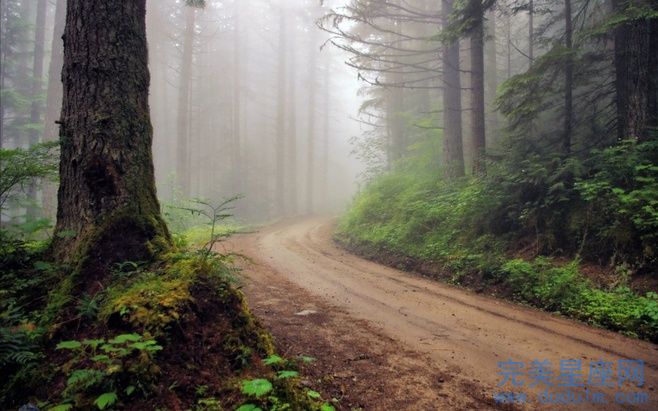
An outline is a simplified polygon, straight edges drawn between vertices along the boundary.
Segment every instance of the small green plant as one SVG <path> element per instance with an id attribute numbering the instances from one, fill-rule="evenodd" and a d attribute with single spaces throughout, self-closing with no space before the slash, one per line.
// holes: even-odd
<path id="1" fill-rule="evenodd" d="M 301 355 L 297 357 L 302 363 L 309 364 L 315 361 L 316 360 L 315 357 L 305 355 Z"/>
<path id="2" fill-rule="evenodd" d="M 314 358 L 307 356 L 299 356 L 292 360 L 284 358 L 275 353 L 263 359 L 263 363 L 271 367 L 276 373 L 269 379 L 265 378 L 245 379 L 240 382 L 240 391 L 248 397 L 249 401 L 240 406 L 237 410 L 247 411 L 254 410 L 284 410 L 295 409 L 303 404 L 303 409 L 326 411 L 331 411 L 335 408 L 328 403 L 320 403 L 321 395 L 315 390 L 303 389 L 302 398 L 289 397 L 286 393 L 287 387 L 296 386 L 296 381 L 289 381 L 299 377 L 299 372 L 288 368 L 293 368 L 301 362 L 312 362 Z M 296 406 L 291 405 L 291 402 L 296 403 Z"/>
<path id="3" fill-rule="evenodd" d="M 94 402 L 95 405 L 101 410 L 102 410 L 116 403 L 118 399 L 118 397 L 116 393 L 112 392 L 108 392 L 108 393 L 101 394 Z"/>
<path id="4" fill-rule="evenodd" d="M 242 381 L 241 386 L 241 390 L 243 394 L 257 398 L 261 397 L 266 394 L 272 391 L 273 387 L 271 382 L 267 379 L 257 378 L 259 379 L 246 380 Z"/>
<path id="5" fill-rule="evenodd" d="M 282 379 L 298 377 L 299 375 L 300 374 L 296 371 L 290 370 L 284 370 L 277 372 L 277 377 L 278 379 Z"/>
<path id="6" fill-rule="evenodd" d="M 39 360 L 44 357 L 34 339 L 39 335 L 26 328 L 11 329 L 2 327 L 0 330 L 0 366 L 7 370 L 11 366 L 24 366 Z"/>
<path id="7" fill-rule="evenodd" d="M 116 263 L 113 268 L 112 272 L 113 276 L 117 279 L 127 279 L 136 275 L 137 274 L 142 272 L 145 262 L 125 261 L 124 262 Z"/>
<path id="8" fill-rule="evenodd" d="M 281 364 L 285 362 L 285 360 L 281 357 L 275 354 L 269 356 L 263 360 L 264 364 L 268 365 L 272 365 Z"/>
<path id="9" fill-rule="evenodd" d="M 214 205 L 207 201 L 199 199 L 194 199 L 190 201 L 198 207 L 194 208 L 181 208 L 188 211 L 193 215 L 205 217 L 210 227 L 209 237 L 201 249 L 201 254 L 205 260 L 212 254 L 215 244 L 223 240 L 232 234 L 232 231 L 227 232 L 223 231 L 218 232 L 217 230 L 219 223 L 233 216 L 228 212 L 233 208 L 232 204 L 242 196 L 235 196 L 223 201 L 216 205 Z"/>
<path id="10" fill-rule="evenodd" d="M 205 396 L 208 390 L 208 386 L 206 385 L 198 385 L 195 389 L 195 394 L 197 397 L 201 397 Z"/>
<path id="11" fill-rule="evenodd" d="M 103 293 L 101 291 L 93 296 L 85 293 L 79 300 L 77 308 L 79 317 L 89 320 L 93 320 L 97 317 L 100 307 L 100 301 L 103 297 Z"/>
<path id="12" fill-rule="evenodd" d="M 197 401 L 197 406 L 198 404 L 197 410 L 202 411 L 222 411 L 223 409 L 220 401 L 212 396 L 208 398 L 202 398 Z"/>
<path id="13" fill-rule="evenodd" d="M 154 362 L 154 355 L 163 348 L 154 340 L 135 333 L 118 335 L 110 339 L 91 339 L 63 341 L 56 345 L 56 350 L 64 350 L 72 352 L 72 358 L 62 369 L 70 369 L 65 388 L 61 394 L 66 403 L 72 403 L 80 406 L 91 403 L 101 410 L 111 406 L 120 400 L 117 392 L 122 392 L 125 398 L 130 397 L 135 391 L 135 387 L 143 387 L 143 384 L 153 378 Z"/>

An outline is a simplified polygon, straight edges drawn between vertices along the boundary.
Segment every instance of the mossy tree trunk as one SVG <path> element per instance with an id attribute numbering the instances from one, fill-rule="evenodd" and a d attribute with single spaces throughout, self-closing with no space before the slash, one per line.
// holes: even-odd
<path id="1" fill-rule="evenodd" d="M 101 276 L 112 263 L 125 260 L 146 261 L 170 245 L 170 237 L 161 216 L 155 189 L 151 148 L 152 134 L 148 102 L 149 78 L 145 24 L 145 0 L 68 0 L 64 39 L 63 100 L 61 119 L 61 156 L 57 219 L 53 247 L 55 257 L 77 265 L 80 274 L 86 276 Z"/>

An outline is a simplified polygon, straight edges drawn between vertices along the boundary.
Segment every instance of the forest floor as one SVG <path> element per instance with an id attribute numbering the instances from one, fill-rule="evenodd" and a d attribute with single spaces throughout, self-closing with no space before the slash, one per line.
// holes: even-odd
<path id="1" fill-rule="evenodd" d="M 243 263 L 244 288 L 250 307 L 274 336 L 278 352 L 289 357 L 302 354 L 316 357 L 316 361 L 304 369 L 305 382 L 323 393 L 325 397 L 338 399 L 337 409 L 383 410 L 490 409 L 502 408 L 492 400 L 499 392 L 525 392 L 529 400 L 521 409 L 656 409 L 658 400 L 658 346 L 549 314 L 377 264 L 348 253 L 333 242 L 334 220 L 318 217 L 279 223 L 256 233 L 236 236 L 221 247 L 248 256 L 252 261 Z M 539 384 L 533 388 L 498 385 L 503 381 L 498 362 L 515 361 L 528 366 L 535 360 L 549 359 L 554 375 L 561 360 L 581 360 L 583 378 L 587 379 L 590 361 L 614 361 L 616 371 L 617 360 L 644 360 L 644 385 L 639 388 L 631 384 L 609 387 L 588 388 L 605 395 L 606 404 L 587 401 L 577 406 L 546 406 L 536 400 L 546 388 Z M 648 402 L 638 405 L 621 404 L 614 398 L 618 391 L 637 399 L 635 392 L 648 394 Z M 550 387 L 548 393 L 572 393 L 586 395 L 583 388 Z"/>

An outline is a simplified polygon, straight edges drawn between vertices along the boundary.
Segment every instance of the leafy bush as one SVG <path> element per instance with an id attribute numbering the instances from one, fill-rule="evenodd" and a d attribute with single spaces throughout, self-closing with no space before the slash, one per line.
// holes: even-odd
<path id="1" fill-rule="evenodd" d="M 321 394 L 316 391 L 309 389 L 304 390 L 304 396 L 290 391 L 291 380 L 298 380 L 299 372 L 286 368 L 296 368 L 297 365 L 295 361 L 284 359 L 275 353 L 262 360 L 264 364 L 270 366 L 276 372 L 272 378 L 252 378 L 240 380 L 240 390 L 249 400 L 236 409 L 240 411 L 246 411 L 269 410 L 273 411 L 280 410 L 296 409 L 294 404 L 302 409 L 325 411 L 333 411 L 336 409 L 328 402 L 321 403 Z M 313 357 L 301 356 L 295 359 L 302 363 L 312 362 Z M 297 395 L 291 398 L 290 394 Z"/>
<path id="2" fill-rule="evenodd" d="M 575 188 L 586 203 L 587 211 L 587 218 L 577 223 L 579 231 L 591 232 L 588 243 L 583 246 L 589 253 L 597 255 L 616 255 L 620 259 L 626 259 L 638 266 L 655 265 L 658 260 L 658 166 L 656 162 L 658 155 L 658 139 L 639 144 L 631 140 L 603 150 L 595 151 L 588 161 L 589 172 L 576 180 Z"/>
<path id="3" fill-rule="evenodd" d="M 22 189 L 26 185 L 38 178 L 53 178 L 57 175 L 58 167 L 58 160 L 57 151 L 59 146 L 59 142 L 50 142 L 34 145 L 26 149 L 20 148 L 12 149 L 0 148 L 0 209 L 4 208 L 5 202 L 18 194 L 15 190 Z"/>
<path id="4" fill-rule="evenodd" d="M 475 272 L 485 283 L 502 285 L 518 299 L 538 307 L 572 316 L 597 325 L 655 341 L 658 337 L 658 323 L 655 294 L 640 296 L 626 288 L 598 289 L 578 271 L 579 259 L 600 261 L 627 262 L 632 270 L 655 270 L 658 232 L 658 168 L 653 162 L 658 156 L 658 144 L 654 142 L 639 144 L 627 142 L 616 147 L 592 153 L 591 160 L 580 162 L 574 159 L 547 161 L 531 156 L 514 164 L 503 162 L 491 167 L 486 178 L 469 178 L 448 182 L 438 179 L 435 171 L 407 166 L 381 176 L 365 187 L 340 221 L 336 236 L 345 245 L 370 253 L 433 262 L 452 272 L 455 282 Z M 559 266 L 542 254 L 562 254 L 575 258 L 571 263 Z M 528 247 L 533 255 L 525 260 L 508 257 Z"/>
<path id="5" fill-rule="evenodd" d="M 56 345 L 56 349 L 70 351 L 72 355 L 68 363 L 63 366 L 63 370 L 69 370 L 65 388 L 61 394 L 64 401 L 61 407 L 72 403 L 77 407 L 82 407 L 94 404 L 101 410 L 116 403 L 119 399 L 118 391 L 126 398 L 132 395 L 138 387 L 143 391 L 148 383 L 154 379 L 158 371 L 154 358 L 155 353 L 163 349 L 155 340 L 135 333 L 118 335 L 109 339 L 99 339 L 71 340 L 63 341 Z"/>

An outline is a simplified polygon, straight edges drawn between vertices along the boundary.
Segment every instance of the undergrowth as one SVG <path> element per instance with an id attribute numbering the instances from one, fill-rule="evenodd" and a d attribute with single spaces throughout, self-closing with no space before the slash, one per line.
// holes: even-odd
<path id="1" fill-rule="evenodd" d="M 359 193 L 339 224 L 336 239 L 348 248 L 405 268 L 416 268 L 429 264 L 437 267 L 451 281 L 480 289 L 495 288 L 514 299 L 632 336 L 658 342 L 658 295 L 652 291 L 640 296 L 629 288 L 627 274 L 606 288 L 598 287 L 578 270 L 582 260 L 617 265 L 633 272 L 655 273 L 656 265 L 657 200 L 658 168 L 650 161 L 656 150 L 656 143 L 641 145 L 628 143 L 592 154 L 591 167 L 584 164 L 558 167 L 570 167 L 570 184 L 541 170 L 541 163 L 528 160 L 521 171 L 511 166 L 491 169 L 485 178 L 466 178 L 449 182 L 437 177 L 437 171 L 403 164 L 394 171 L 376 178 Z"/>
<path id="2" fill-rule="evenodd" d="M 70 277 L 71 268 L 47 261 L 47 242 L 29 242 L 3 236 L 0 251 L 1 274 L 0 279 L 0 364 L 4 378 L 0 390 L 0 409 L 14 409 L 28 403 L 44 410 L 100 409 L 289 410 L 332 410 L 333 406 L 322 401 L 319 394 L 301 386 L 297 362 L 285 360 L 275 355 L 271 336 L 251 313 L 237 285 L 234 256 L 214 252 L 213 245 L 232 232 L 232 228 L 218 224 L 221 219 L 215 218 L 210 228 L 193 227 L 177 235 L 177 245 L 154 261 L 125 261 L 112 267 L 108 276 L 80 295 L 69 294 L 71 288 L 60 286 Z"/>

